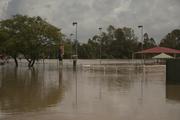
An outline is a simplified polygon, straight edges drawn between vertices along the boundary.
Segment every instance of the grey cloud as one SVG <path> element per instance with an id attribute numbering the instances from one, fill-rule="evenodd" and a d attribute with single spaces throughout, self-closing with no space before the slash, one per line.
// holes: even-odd
<path id="1" fill-rule="evenodd" d="M 160 40 L 163 37 L 169 32 L 174 29 L 180 27 L 180 17 L 179 13 L 180 9 L 180 0 L 0 0 L 0 18 L 4 17 L 8 17 L 15 14 L 27 14 L 31 16 L 36 16 L 38 15 L 46 19 L 53 24 L 61 28 L 62 28 L 63 32 L 68 35 L 74 31 L 72 24 L 73 21 L 78 21 L 78 37 L 80 41 L 86 41 L 94 34 L 98 32 L 98 28 L 100 25 L 104 29 L 111 24 L 118 27 L 128 26 L 134 28 L 138 36 L 139 32 L 136 26 L 141 24 L 144 26 L 144 30 L 149 33 L 152 38 L 153 36 L 156 40 Z"/>
<path id="2" fill-rule="evenodd" d="M 24 0 L 12 0 L 8 2 L 7 10 L 6 13 L 8 17 L 16 14 L 27 14 L 28 11 L 32 9 L 33 6 L 32 6 L 35 2 L 36 1 Z"/>

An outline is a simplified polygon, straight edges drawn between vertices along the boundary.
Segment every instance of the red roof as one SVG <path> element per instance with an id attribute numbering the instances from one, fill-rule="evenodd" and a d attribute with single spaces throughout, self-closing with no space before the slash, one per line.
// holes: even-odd
<path id="1" fill-rule="evenodd" d="M 173 49 L 169 48 L 161 47 L 155 47 L 153 48 L 152 48 L 144 50 L 137 52 L 135 53 L 141 53 L 139 54 L 144 53 L 157 53 L 155 54 L 162 53 L 175 54 L 180 54 L 180 50 Z"/>

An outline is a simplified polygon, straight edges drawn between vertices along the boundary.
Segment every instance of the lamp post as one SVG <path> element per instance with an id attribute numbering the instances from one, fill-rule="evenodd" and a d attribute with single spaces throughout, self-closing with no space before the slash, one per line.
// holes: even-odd
<path id="1" fill-rule="evenodd" d="M 76 27 L 75 30 L 76 28 L 75 35 L 76 35 L 75 42 L 75 53 L 78 57 L 78 50 L 77 46 L 78 48 L 77 44 L 78 40 L 77 39 L 77 24 L 79 23 L 76 22 L 71 23 L 74 24 L 72 25 Z"/>
<path id="2" fill-rule="evenodd" d="M 72 59 L 73 51 L 73 45 L 72 36 L 75 34 L 71 33 L 70 36 L 71 49 L 71 54 L 70 58 Z"/>
<path id="3" fill-rule="evenodd" d="M 100 42 L 100 49 L 99 53 L 100 63 L 101 64 L 102 51 L 102 41 L 101 34 L 102 30 L 101 32 L 102 28 L 101 27 L 97 28 L 99 29 L 100 35 L 99 34 Z"/>
<path id="4" fill-rule="evenodd" d="M 75 30 L 76 28 L 76 32 L 74 33 L 76 33 L 75 46 L 75 57 L 74 55 L 75 58 L 73 60 L 73 67 L 76 67 L 77 63 L 78 55 L 78 50 L 77 46 L 78 48 L 77 41 L 78 43 L 77 36 L 77 25 L 78 23 L 77 22 L 73 22 L 72 25 L 76 27 Z"/>
<path id="5" fill-rule="evenodd" d="M 144 39 L 143 35 L 144 37 L 143 33 L 144 35 L 143 30 L 143 25 L 139 25 L 138 28 L 141 29 L 141 41 L 142 45 L 141 46 L 141 50 L 143 50 L 143 37 Z M 142 60 L 143 58 L 143 53 L 142 55 Z"/>
<path id="6" fill-rule="evenodd" d="M 141 94 L 140 99 L 140 103 L 144 102 L 143 101 L 143 85 L 144 81 L 143 83 L 144 79 L 144 73 L 145 69 L 144 65 L 144 61 L 143 52 L 141 57 L 142 57 L 143 73 L 143 76 L 140 82 Z M 141 46 L 141 50 L 143 50 L 143 42 L 144 36 L 143 29 L 143 25 L 139 25 L 138 28 L 141 29 L 141 39 L 142 45 Z"/>

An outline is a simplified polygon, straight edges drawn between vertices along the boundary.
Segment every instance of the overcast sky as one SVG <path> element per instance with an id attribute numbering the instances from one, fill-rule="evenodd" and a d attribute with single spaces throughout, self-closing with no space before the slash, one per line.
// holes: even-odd
<path id="1" fill-rule="evenodd" d="M 137 27 L 139 25 L 144 25 L 144 32 L 148 32 L 149 36 L 155 38 L 156 41 L 160 41 L 167 33 L 172 31 L 173 29 L 180 28 L 180 0 L 0 0 L 0 19 L 4 19 L 16 14 L 26 14 L 30 16 L 40 16 L 57 27 L 62 28 L 63 33 L 67 35 L 74 32 L 75 29 L 72 25 L 73 20 L 78 22 L 78 38 L 81 42 L 85 42 L 95 34 L 98 33 L 98 27 L 102 27 L 104 32 L 108 26 L 112 25 L 116 27 L 125 27 L 123 26 L 132 27 L 135 31 L 138 37 L 140 32 Z"/>

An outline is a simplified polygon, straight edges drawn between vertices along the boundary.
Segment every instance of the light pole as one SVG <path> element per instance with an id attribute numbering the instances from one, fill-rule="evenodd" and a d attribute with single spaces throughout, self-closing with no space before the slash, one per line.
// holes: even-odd
<path id="1" fill-rule="evenodd" d="M 71 33 L 70 36 L 71 49 L 71 54 L 70 58 L 72 59 L 73 51 L 73 45 L 72 36 L 75 34 Z"/>
<path id="2" fill-rule="evenodd" d="M 75 57 L 74 55 L 75 58 L 73 60 L 73 67 L 76 68 L 78 56 L 78 47 L 77 49 L 78 46 L 77 41 L 78 43 L 77 36 L 77 25 L 78 23 L 77 22 L 73 22 L 72 25 L 76 27 L 76 33 L 75 46 Z"/>
<path id="3" fill-rule="evenodd" d="M 138 28 L 141 29 L 141 41 L 142 45 L 141 46 L 141 50 L 143 50 L 143 40 L 144 39 L 143 35 L 144 37 L 143 33 L 144 35 L 143 30 L 143 25 L 139 25 Z M 143 58 L 143 52 L 142 54 L 142 60 Z"/>
<path id="4" fill-rule="evenodd" d="M 72 25 L 76 27 L 76 32 L 75 33 L 76 37 L 75 42 L 75 53 L 78 58 L 78 50 L 77 46 L 78 48 L 77 44 L 78 40 L 77 39 L 77 24 L 79 23 L 76 22 L 71 23 L 74 24 Z"/>
<path id="5" fill-rule="evenodd" d="M 99 29 L 100 35 L 99 34 L 100 42 L 100 52 L 99 50 L 100 54 L 99 52 L 100 56 L 99 54 L 100 61 L 100 65 L 101 64 L 101 60 L 102 54 L 101 56 L 102 52 L 102 43 L 101 32 L 102 28 L 101 27 L 97 28 Z"/>
<path id="6" fill-rule="evenodd" d="M 141 57 L 142 57 L 143 73 L 143 77 L 140 82 L 141 93 L 140 100 L 141 104 L 143 101 L 143 87 L 144 73 L 145 69 L 144 65 L 144 61 L 143 52 Z M 143 25 L 139 25 L 138 28 L 141 29 L 141 39 L 142 45 L 141 46 L 141 50 L 143 50 L 143 42 L 144 36 L 143 29 Z"/>

